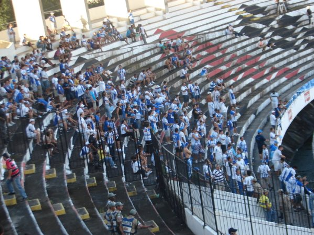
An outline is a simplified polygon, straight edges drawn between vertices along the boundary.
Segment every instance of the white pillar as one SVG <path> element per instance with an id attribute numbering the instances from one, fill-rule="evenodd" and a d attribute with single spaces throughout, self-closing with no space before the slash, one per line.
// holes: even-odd
<path id="1" fill-rule="evenodd" d="M 128 13 L 126 0 L 105 0 L 105 7 L 107 15 L 109 16 L 121 18 L 126 18 L 128 17 Z"/>
<path id="2" fill-rule="evenodd" d="M 46 34 L 46 28 L 45 21 L 42 8 L 41 0 L 12 0 L 12 4 L 14 9 L 15 15 L 16 20 L 18 28 L 18 31 L 20 38 L 23 38 L 23 35 L 26 34 L 28 38 L 36 40 L 41 36 L 47 35 Z"/>
<path id="3" fill-rule="evenodd" d="M 156 9 L 166 10 L 166 4 L 165 0 L 145 0 L 145 5 L 148 6 L 158 8 Z"/>
<path id="4" fill-rule="evenodd" d="M 65 17 L 69 22 L 72 28 L 77 28 L 85 30 L 89 30 L 91 29 L 91 25 L 87 0 L 60 0 L 62 11 L 65 16 Z"/>

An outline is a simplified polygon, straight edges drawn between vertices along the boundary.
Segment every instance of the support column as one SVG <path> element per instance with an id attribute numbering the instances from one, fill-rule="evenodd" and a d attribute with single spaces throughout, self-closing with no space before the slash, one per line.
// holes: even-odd
<path id="1" fill-rule="evenodd" d="M 126 1 L 127 0 L 105 0 L 105 7 L 107 15 L 109 16 L 121 18 L 128 18 L 128 7 Z"/>
<path id="2" fill-rule="evenodd" d="M 46 26 L 42 7 L 41 0 L 12 0 L 12 4 L 14 9 L 15 16 L 18 28 L 18 32 L 21 39 L 22 38 L 25 33 L 29 39 L 38 40 L 39 36 L 43 36 L 46 35 Z"/>
<path id="3" fill-rule="evenodd" d="M 154 7 L 158 9 L 160 9 L 167 12 L 167 9 L 166 4 L 167 6 L 166 0 L 145 0 L 145 5 L 150 7 Z"/>
<path id="4" fill-rule="evenodd" d="M 87 0 L 60 0 L 62 11 L 65 16 L 65 17 L 69 22 L 72 28 L 77 28 L 82 29 L 87 31 L 91 29 L 91 24 Z"/>

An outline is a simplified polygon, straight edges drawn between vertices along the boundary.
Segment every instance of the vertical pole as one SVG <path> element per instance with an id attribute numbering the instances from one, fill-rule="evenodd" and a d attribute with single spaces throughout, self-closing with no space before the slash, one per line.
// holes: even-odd
<path id="1" fill-rule="evenodd" d="M 183 162 L 185 163 L 183 164 L 185 167 L 187 180 L 189 191 L 190 198 L 191 208 L 192 215 L 194 214 L 193 207 L 193 203 L 191 191 L 190 182 L 188 171 L 188 167 L 187 163 Z"/>
<path id="2" fill-rule="evenodd" d="M 211 194 L 212 203 L 213 211 L 215 222 L 216 231 L 217 233 L 219 232 L 217 220 L 216 214 L 216 210 L 214 196 L 214 191 L 212 183 L 211 178 L 209 178 L 209 183 Z"/>
<path id="3" fill-rule="evenodd" d="M 205 219 L 204 207 L 203 203 L 203 199 L 202 192 L 200 184 L 200 174 L 201 173 L 197 172 L 198 180 L 199 191 L 201 204 L 202 212 L 203 219 L 204 225 L 203 224 L 204 228 L 206 226 Z"/>
<path id="4" fill-rule="evenodd" d="M 248 209 L 249 215 L 250 223 L 252 234 L 253 235 L 254 235 L 253 225 L 251 213 L 250 206 L 249 198 L 247 195 Z"/>
<path id="5" fill-rule="evenodd" d="M 286 234 L 288 235 L 287 220 L 287 216 L 285 212 L 285 206 L 283 194 L 282 192 L 280 195 L 281 196 L 282 204 L 282 211 L 285 224 Z"/>

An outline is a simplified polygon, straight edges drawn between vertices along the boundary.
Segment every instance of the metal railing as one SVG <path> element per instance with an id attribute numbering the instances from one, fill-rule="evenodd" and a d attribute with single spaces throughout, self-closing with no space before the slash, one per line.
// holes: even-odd
<path id="1" fill-rule="evenodd" d="M 228 228 L 232 227 L 237 228 L 240 234 L 254 235 L 259 234 L 313 234 L 310 230 L 313 226 L 312 221 L 312 217 L 310 204 L 314 197 L 307 194 L 301 194 L 294 196 L 277 192 L 281 186 L 277 175 L 272 171 L 269 180 L 270 185 L 267 197 L 270 203 L 265 210 L 260 202 L 264 191 L 255 184 L 253 193 L 249 192 L 243 185 L 243 180 L 237 182 L 233 181 L 224 174 L 225 179 L 221 182 L 216 182 L 210 177 L 205 177 L 202 173 L 201 167 L 195 167 L 188 161 L 176 157 L 172 152 L 172 145 L 162 146 L 159 144 L 158 139 L 154 136 L 156 167 L 159 189 L 161 194 L 169 203 L 180 219 L 185 220 L 185 212 L 184 208 L 188 208 L 192 214 L 196 216 L 203 221 L 203 225 L 209 227 L 219 234 L 227 234 Z"/>

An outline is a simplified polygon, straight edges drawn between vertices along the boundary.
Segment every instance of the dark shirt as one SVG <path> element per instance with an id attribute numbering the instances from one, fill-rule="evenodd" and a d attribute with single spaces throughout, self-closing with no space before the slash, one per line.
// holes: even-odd
<path id="1" fill-rule="evenodd" d="M 264 145 L 266 140 L 263 135 L 259 134 L 257 136 L 256 134 L 255 140 L 258 146 L 263 146 L 263 143 Z"/>

